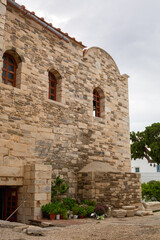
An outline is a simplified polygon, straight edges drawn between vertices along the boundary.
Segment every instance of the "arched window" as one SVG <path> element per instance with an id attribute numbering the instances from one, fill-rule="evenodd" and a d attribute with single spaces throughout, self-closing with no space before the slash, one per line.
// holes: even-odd
<path id="1" fill-rule="evenodd" d="M 49 72 L 49 99 L 56 101 L 56 89 L 57 81 L 53 73 Z"/>
<path id="2" fill-rule="evenodd" d="M 93 116 L 100 117 L 101 117 L 100 106 L 101 108 L 100 103 L 101 99 L 99 94 L 97 90 L 95 89 L 94 88 L 93 95 Z"/>
<path id="3" fill-rule="evenodd" d="M 3 56 L 3 60 L 2 77 L 2 82 L 8 85 L 14 86 L 15 88 L 16 84 L 16 71 L 17 65 L 15 59 L 10 55 L 6 53 Z"/>

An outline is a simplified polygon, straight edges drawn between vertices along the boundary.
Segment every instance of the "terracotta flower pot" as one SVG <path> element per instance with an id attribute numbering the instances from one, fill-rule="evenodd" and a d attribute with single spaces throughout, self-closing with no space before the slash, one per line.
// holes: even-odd
<path id="1" fill-rule="evenodd" d="M 50 215 L 50 219 L 53 220 L 56 218 L 56 214 L 51 213 Z"/>

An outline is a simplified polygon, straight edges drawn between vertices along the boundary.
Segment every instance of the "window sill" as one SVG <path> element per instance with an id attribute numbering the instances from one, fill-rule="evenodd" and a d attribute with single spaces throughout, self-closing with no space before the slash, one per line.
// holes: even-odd
<path id="1" fill-rule="evenodd" d="M 105 124 L 105 118 L 103 117 L 104 118 L 100 117 L 93 116 L 93 123 L 94 123 L 98 124 L 97 123 L 101 124 Z"/>
<path id="2" fill-rule="evenodd" d="M 11 86 L 13 85 L 8 85 L 1 82 L 0 83 L 0 87 L 3 88 L 7 89 L 8 90 L 12 90 L 16 92 L 21 92 L 22 90 L 22 89 L 15 87 Z"/>
<path id="3" fill-rule="evenodd" d="M 45 100 L 49 103 L 51 103 L 51 104 L 59 106 L 64 108 L 68 108 L 69 106 L 64 104 L 60 102 L 55 101 L 50 99 Z"/>

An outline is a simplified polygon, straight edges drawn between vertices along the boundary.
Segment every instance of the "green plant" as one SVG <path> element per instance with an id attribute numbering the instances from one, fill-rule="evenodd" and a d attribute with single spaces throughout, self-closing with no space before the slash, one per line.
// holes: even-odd
<path id="1" fill-rule="evenodd" d="M 53 182 L 52 181 L 51 190 L 51 194 L 52 202 L 60 198 L 60 194 L 61 195 L 67 192 L 69 188 L 68 184 L 64 181 L 66 180 L 61 179 L 60 176 L 57 176 L 56 180 Z"/>
<path id="2" fill-rule="evenodd" d="M 78 214 L 80 216 L 81 216 L 85 217 L 87 214 L 87 209 L 86 211 L 85 207 L 81 206 L 83 207 L 79 207 Z"/>
<path id="3" fill-rule="evenodd" d="M 68 219 L 67 214 L 68 209 L 66 209 L 63 205 L 61 206 L 60 215 L 63 216 L 63 219 Z"/>
<path id="4" fill-rule="evenodd" d="M 41 210 L 44 218 L 49 218 L 49 215 L 51 207 L 51 203 L 49 203 L 44 205 L 41 207 Z"/>
<path id="5" fill-rule="evenodd" d="M 94 212 L 94 206 L 88 206 L 86 210 L 87 212 L 87 216 L 90 216 L 92 212 L 93 214 Z"/>
<path id="6" fill-rule="evenodd" d="M 160 181 L 151 181 L 147 183 L 142 183 L 142 196 L 143 200 L 148 201 L 160 201 Z"/>
<path id="7" fill-rule="evenodd" d="M 64 198 L 62 200 L 64 205 L 68 210 L 72 210 L 72 206 L 73 208 L 76 204 L 76 200 L 69 197 Z"/>
<path id="8" fill-rule="evenodd" d="M 93 200 L 84 200 L 84 202 L 83 203 L 89 206 L 96 206 L 96 202 Z"/>
<path id="9" fill-rule="evenodd" d="M 54 205 L 54 212 L 56 215 L 61 213 L 61 205 L 63 205 L 59 202 L 56 202 Z"/>
<path id="10" fill-rule="evenodd" d="M 49 214 L 56 214 L 56 210 L 57 206 L 55 203 L 51 203 L 49 211 Z"/>
<path id="11" fill-rule="evenodd" d="M 77 215 L 79 210 L 79 209 L 78 205 L 76 205 L 72 207 L 72 211 L 74 215 Z"/>

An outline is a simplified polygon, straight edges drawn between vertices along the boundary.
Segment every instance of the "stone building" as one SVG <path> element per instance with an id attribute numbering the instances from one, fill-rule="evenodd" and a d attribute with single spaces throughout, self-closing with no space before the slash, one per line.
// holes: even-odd
<path id="1" fill-rule="evenodd" d="M 107 52 L 97 47 L 93 47 L 86 50 L 84 45 L 60 30 L 55 28 L 43 19 L 11 0 L 0 0 L 0 134 L 0 218 L 5 219 L 19 206 L 18 214 L 14 214 L 11 219 L 23 222 L 32 218 L 36 219 L 40 218 L 40 206 L 50 201 L 50 190 L 51 180 L 60 174 L 69 184 L 69 195 L 81 198 L 93 198 L 99 201 L 103 201 L 116 207 L 126 204 L 141 202 L 141 197 L 139 183 L 139 176 L 130 172 L 131 165 L 130 156 L 128 100 L 128 78 L 126 74 L 121 75 L 115 62 Z"/>

